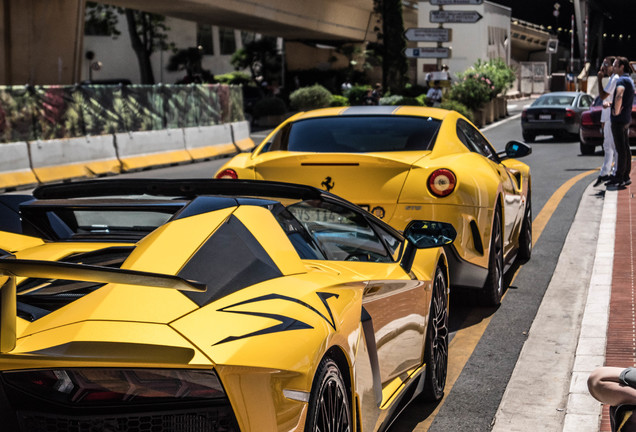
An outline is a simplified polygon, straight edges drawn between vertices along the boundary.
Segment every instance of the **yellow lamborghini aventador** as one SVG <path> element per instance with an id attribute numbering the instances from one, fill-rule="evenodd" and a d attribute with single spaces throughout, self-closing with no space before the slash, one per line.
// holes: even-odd
<path id="1" fill-rule="evenodd" d="M 441 398 L 445 387 L 448 346 L 448 250 L 456 234 L 451 224 L 415 220 L 401 234 L 362 209 L 336 196 L 313 187 L 273 182 L 210 180 L 135 180 L 88 181 L 39 187 L 30 195 L 0 195 L 0 408 L 3 432 L 124 431 L 190 432 L 231 431 L 369 431 L 386 430 L 400 407 L 421 392 L 432 401 Z"/>
<path id="2" fill-rule="evenodd" d="M 454 111 L 422 107 L 363 106 L 331 108 L 300 113 L 292 117 L 278 127 L 252 152 L 237 155 L 219 170 L 215 177 L 297 182 L 325 189 L 356 203 L 399 230 L 404 230 L 411 220 L 428 219 L 451 223 L 459 234 L 448 258 L 453 285 L 482 288 L 482 298 L 486 303 L 496 305 L 502 300 L 504 270 L 517 256 L 522 262 L 530 259 L 532 244 L 532 218 L 530 200 L 531 179 L 529 167 L 513 158 L 528 155 L 532 149 L 518 141 L 508 142 L 505 152 L 497 153 L 483 135 L 466 118 Z"/>

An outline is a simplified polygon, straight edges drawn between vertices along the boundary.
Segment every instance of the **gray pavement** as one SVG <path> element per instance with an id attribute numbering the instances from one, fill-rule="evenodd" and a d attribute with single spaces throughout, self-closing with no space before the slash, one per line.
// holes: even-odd
<path id="1" fill-rule="evenodd" d="M 616 215 L 617 192 L 593 188 L 589 185 L 584 193 L 555 270 L 505 392 L 496 415 L 492 431 L 544 431 L 599 432 L 602 405 L 588 394 L 586 382 L 590 371 L 604 364 L 607 327 L 612 277 Z"/>

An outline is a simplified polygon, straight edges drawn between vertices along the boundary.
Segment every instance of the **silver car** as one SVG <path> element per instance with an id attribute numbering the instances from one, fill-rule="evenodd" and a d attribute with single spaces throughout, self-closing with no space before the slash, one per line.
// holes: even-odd
<path id="1" fill-rule="evenodd" d="M 567 138 L 578 139 L 582 112 L 588 110 L 592 104 L 594 99 L 591 95 L 583 92 L 553 92 L 542 95 L 527 108 L 522 111 L 521 120 L 523 139 L 527 142 L 533 142 L 538 135 L 549 135 L 560 138 Z"/>

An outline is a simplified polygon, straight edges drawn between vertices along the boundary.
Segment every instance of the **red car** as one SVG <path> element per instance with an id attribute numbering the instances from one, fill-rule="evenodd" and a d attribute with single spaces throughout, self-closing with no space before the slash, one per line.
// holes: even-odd
<path id="1" fill-rule="evenodd" d="M 581 118 L 581 122 L 579 131 L 580 141 L 580 150 L 582 155 L 594 155 L 597 145 L 602 147 L 604 138 L 603 131 L 600 120 L 602 108 L 602 101 L 598 96 L 589 110 L 582 113 Z M 632 118 L 629 131 L 630 143 L 631 146 L 636 146 L 636 98 L 632 107 Z"/>

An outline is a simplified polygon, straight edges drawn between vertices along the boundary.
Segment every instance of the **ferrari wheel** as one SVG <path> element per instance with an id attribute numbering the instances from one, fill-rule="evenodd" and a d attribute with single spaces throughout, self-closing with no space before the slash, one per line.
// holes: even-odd
<path id="1" fill-rule="evenodd" d="M 488 274 L 484 288 L 483 295 L 483 299 L 487 305 L 496 306 L 500 304 L 503 293 L 504 262 L 503 261 L 503 240 L 501 215 L 499 207 L 497 205 L 493 222 L 489 256 Z"/>
<path id="2" fill-rule="evenodd" d="M 518 259 L 521 264 L 525 263 L 530 260 L 532 251 L 532 210 L 530 197 L 528 192 L 528 197 L 519 239 L 519 244 Z"/>
<path id="3" fill-rule="evenodd" d="M 425 350 L 426 372 L 424 385 L 423 396 L 426 401 L 437 401 L 442 398 L 446 381 L 448 361 L 448 338 L 449 336 L 448 323 L 447 290 L 446 281 L 442 269 L 438 267 L 435 275 L 429 321 L 427 331 L 426 346 Z"/>
<path id="4" fill-rule="evenodd" d="M 321 362 L 318 368 L 312 387 L 312 392 L 309 403 L 309 410 L 305 430 L 307 432 L 352 432 L 352 424 L 351 405 L 349 401 L 348 391 L 345 386 L 343 377 L 335 362 L 326 356 Z"/>

